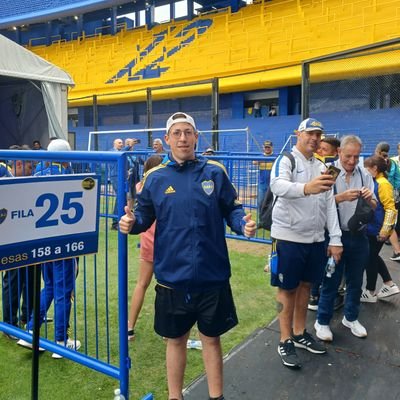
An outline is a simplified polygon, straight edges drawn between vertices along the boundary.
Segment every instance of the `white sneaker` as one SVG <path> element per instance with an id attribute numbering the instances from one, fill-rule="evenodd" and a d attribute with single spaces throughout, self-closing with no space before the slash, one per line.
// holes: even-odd
<path id="1" fill-rule="evenodd" d="M 400 290 L 398 286 L 394 283 L 391 286 L 384 284 L 380 290 L 377 295 L 378 298 L 383 298 L 387 297 L 400 293 Z"/>
<path id="2" fill-rule="evenodd" d="M 370 303 L 376 303 L 378 298 L 376 294 L 371 294 L 371 292 L 369 290 L 365 289 L 362 293 L 360 299 L 361 302 Z"/>
<path id="3" fill-rule="evenodd" d="M 33 348 L 32 343 L 26 341 L 22 339 L 21 339 L 17 341 L 17 344 L 21 346 L 26 348 L 31 349 Z M 37 349 L 41 352 L 44 352 L 45 350 L 45 349 L 40 347 Z M 31 334 L 33 334 L 33 332 L 31 331 L 28 332 Z"/>
<path id="4" fill-rule="evenodd" d="M 333 339 L 333 335 L 329 325 L 322 325 L 317 322 L 319 321 L 316 321 L 314 325 L 314 327 L 316 331 L 316 335 L 320 340 L 327 341 L 332 341 Z"/>
<path id="5" fill-rule="evenodd" d="M 346 318 L 347 317 L 343 317 L 342 322 L 342 323 L 345 327 L 349 328 L 354 336 L 362 338 L 367 336 L 367 332 L 364 326 L 362 326 L 360 322 L 357 320 L 349 322 Z"/>
<path id="6" fill-rule="evenodd" d="M 57 344 L 65 347 L 71 350 L 78 350 L 81 346 L 81 342 L 78 340 L 76 340 L 68 338 L 66 341 L 67 342 L 61 341 L 57 341 Z M 52 356 L 52 358 L 56 359 L 60 359 L 64 357 L 63 356 L 57 353 L 53 353 Z"/>

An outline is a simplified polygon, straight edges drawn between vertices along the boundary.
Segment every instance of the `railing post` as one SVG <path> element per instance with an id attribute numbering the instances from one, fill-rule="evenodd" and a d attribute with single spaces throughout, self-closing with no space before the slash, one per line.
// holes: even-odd
<path id="1" fill-rule="evenodd" d="M 127 248 L 128 240 L 126 235 L 118 231 L 118 298 L 119 328 L 119 351 L 120 357 L 119 361 L 120 365 L 120 389 L 125 398 L 129 399 L 129 378 L 130 360 L 128 350 L 128 337 L 127 326 L 128 312 L 127 305 L 128 267 L 128 253 Z M 126 170 L 127 156 L 122 154 L 118 159 L 117 167 L 118 175 L 118 187 L 116 200 L 118 205 L 118 221 L 124 214 L 124 208 L 126 204 L 126 193 L 125 189 L 126 181 Z"/>

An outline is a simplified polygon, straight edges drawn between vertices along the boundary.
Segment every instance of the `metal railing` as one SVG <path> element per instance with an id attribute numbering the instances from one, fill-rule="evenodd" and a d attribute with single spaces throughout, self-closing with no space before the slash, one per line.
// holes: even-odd
<path id="1" fill-rule="evenodd" d="M 71 315 L 69 321 L 69 336 L 80 340 L 82 345 L 78 351 L 68 349 L 58 344 L 55 338 L 55 324 L 47 322 L 54 316 L 51 307 L 41 325 L 40 346 L 48 351 L 53 352 L 89 368 L 118 380 L 123 394 L 128 400 L 129 392 L 129 371 L 131 364 L 128 350 L 127 325 L 127 284 L 128 280 L 127 255 L 127 236 L 111 229 L 113 218 L 117 219 L 122 215 L 126 200 L 126 194 L 128 187 L 126 180 L 126 169 L 127 157 L 135 152 L 68 152 L 20 151 L 0 150 L 0 160 L 10 165 L 11 171 L 15 173 L 14 160 L 23 160 L 26 173 L 31 166 L 35 168 L 61 162 L 65 163 L 77 173 L 94 173 L 100 177 L 101 186 L 100 197 L 99 249 L 97 254 L 81 256 L 79 260 L 79 274 L 76 279 L 74 288 Z M 273 163 L 274 157 L 270 158 L 255 156 L 236 156 L 218 155 L 211 158 L 221 163 L 225 168 L 238 193 L 239 199 L 247 212 L 253 212 L 253 218 L 257 218 L 257 209 L 258 185 L 261 163 Z M 0 331 L 32 343 L 32 333 L 24 326 L 12 325 L 13 321 L 4 321 L 4 311 L 3 307 Z M 256 237 L 250 241 L 261 243 L 270 243 L 268 232 L 259 229 Z M 227 231 L 225 237 L 246 240 L 250 240 Z M 18 299 L 18 310 L 13 311 L 17 321 L 21 320 L 20 302 Z M 144 159 L 153 153 L 144 154 L 141 152 L 136 154 Z M 116 201 L 119 216 L 113 213 L 113 208 Z M 33 200 L 27 192 L 27 205 Z M 9 271 L 2 271 L 3 278 Z M 116 194 L 111 184 L 117 187 Z M 41 268 L 39 265 L 27 268 Z"/>

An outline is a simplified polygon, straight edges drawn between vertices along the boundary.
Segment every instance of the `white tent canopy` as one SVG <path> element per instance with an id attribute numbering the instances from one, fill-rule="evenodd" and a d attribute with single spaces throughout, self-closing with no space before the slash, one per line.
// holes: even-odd
<path id="1" fill-rule="evenodd" d="M 64 71 L 0 34 L 0 148 L 6 148 L 15 144 L 27 144 L 31 146 L 34 140 L 40 140 L 43 147 L 47 146 L 50 137 L 55 137 L 67 139 L 67 104 L 68 86 L 74 86 L 72 78 Z"/>

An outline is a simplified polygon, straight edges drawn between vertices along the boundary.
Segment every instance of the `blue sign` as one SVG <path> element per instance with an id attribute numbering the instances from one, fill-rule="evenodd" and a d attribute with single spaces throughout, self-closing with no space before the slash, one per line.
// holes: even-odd
<path id="1" fill-rule="evenodd" d="M 0 270 L 5 270 L 13 268 L 94 253 L 98 251 L 99 210 L 100 192 L 100 177 L 93 174 L 77 174 L 75 175 L 62 175 L 6 178 L 0 179 Z"/>

